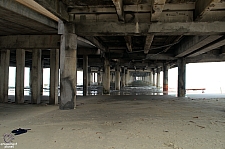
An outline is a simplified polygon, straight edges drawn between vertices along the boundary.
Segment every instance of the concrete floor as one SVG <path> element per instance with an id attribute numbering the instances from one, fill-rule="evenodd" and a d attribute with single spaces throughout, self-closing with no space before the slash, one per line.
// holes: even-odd
<path id="1" fill-rule="evenodd" d="M 18 143 L 13 148 L 20 149 L 46 149 L 44 148 L 53 149 L 57 148 L 62 149 L 66 148 L 70 149 L 122 149 L 120 148 L 129 149 L 179 149 L 225 149 L 225 99 L 216 99 L 218 98 L 208 99 L 178 98 L 172 96 L 134 95 L 113 95 L 109 96 L 88 96 L 86 97 L 78 96 L 77 103 L 77 108 L 74 110 L 59 110 L 58 106 L 52 106 L 44 104 L 38 105 L 25 104 L 21 105 L 12 104 L 0 104 L 0 134 L 10 133 L 13 129 L 22 128 L 31 128 L 27 133 L 15 136 L 14 143 Z M 4 141 L 0 140 L 0 146 Z M 0 148 L 5 148 L 2 145 Z"/>

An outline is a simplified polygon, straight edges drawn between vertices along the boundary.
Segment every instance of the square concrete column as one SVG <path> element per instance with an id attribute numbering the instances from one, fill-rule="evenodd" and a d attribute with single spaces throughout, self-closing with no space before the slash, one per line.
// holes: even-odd
<path id="1" fill-rule="evenodd" d="M 44 63 L 44 59 L 41 59 L 41 76 L 39 77 L 41 77 L 40 81 L 41 79 L 40 84 L 40 94 L 43 95 L 43 73 Z"/>
<path id="2" fill-rule="evenodd" d="M 83 96 L 86 96 L 87 95 L 88 87 L 88 57 L 89 56 L 85 55 L 83 57 Z"/>
<path id="3" fill-rule="evenodd" d="M 15 95 L 15 103 L 21 104 L 19 103 L 24 103 L 24 76 L 25 60 L 25 50 L 23 49 L 17 49 L 16 52 L 16 78 Z"/>
<path id="4" fill-rule="evenodd" d="M 99 69 L 97 75 L 97 79 L 98 85 L 101 85 L 101 79 L 102 81 L 101 76 L 101 69 Z"/>
<path id="5" fill-rule="evenodd" d="M 29 86 L 30 90 L 29 95 L 31 95 L 32 89 L 32 63 L 30 66 L 29 79 Z"/>
<path id="6" fill-rule="evenodd" d="M 110 94 L 110 67 L 109 60 L 107 59 L 104 60 L 104 64 L 103 79 L 103 94 Z"/>
<path id="7" fill-rule="evenodd" d="M 115 70 L 114 73 L 112 70 L 111 72 L 111 82 L 114 83 L 115 83 Z"/>
<path id="8" fill-rule="evenodd" d="M 97 82 L 96 81 L 96 73 L 94 73 L 96 72 L 92 73 L 93 77 L 93 83 Z"/>
<path id="9" fill-rule="evenodd" d="M 0 77 L 1 75 L 0 80 L 0 103 L 8 102 L 8 88 L 9 72 L 9 68 L 10 54 L 10 50 L 3 50 L 1 51 L 0 68 Z"/>
<path id="10" fill-rule="evenodd" d="M 156 86 L 156 82 L 155 73 L 155 69 L 152 69 L 153 77 L 153 84 L 151 85 Z"/>
<path id="11" fill-rule="evenodd" d="M 128 74 L 129 70 L 127 68 L 125 71 L 125 86 L 129 85 L 128 84 Z"/>
<path id="12" fill-rule="evenodd" d="M 152 73 L 153 75 L 152 71 L 150 72 L 149 73 L 149 82 L 151 86 L 153 84 L 152 79 Z"/>
<path id="13" fill-rule="evenodd" d="M 74 109 L 76 105 L 76 86 L 77 78 L 76 73 L 77 75 L 77 36 L 75 33 L 75 25 L 72 23 L 65 23 L 65 24 L 61 21 L 59 21 L 59 28 L 58 33 L 61 34 L 60 54 L 60 103 L 59 107 L 61 110 L 68 109 Z"/>
<path id="14" fill-rule="evenodd" d="M 168 94 L 168 65 L 164 63 L 163 66 L 163 91 L 165 95 Z"/>
<path id="15" fill-rule="evenodd" d="M 121 86 L 124 87 L 125 87 L 125 76 L 126 78 L 125 73 L 125 68 L 122 68 L 122 72 L 121 81 Z"/>
<path id="16" fill-rule="evenodd" d="M 42 51 L 39 49 L 34 49 L 32 52 L 32 81 L 31 99 L 31 103 L 35 104 L 39 104 L 41 99 L 41 94 L 40 90 L 41 82 L 41 53 Z"/>
<path id="17" fill-rule="evenodd" d="M 120 67 L 118 63 L 117 64 L 115 70 L 115 90 L 120 90 Z"/>
<path id="18" fill-rule="evenodd" d="M 185 97 L 186 93 L 186 62 L 184 58 L 179 58 L 177 62 L 178 68 L 178 97 Z"/>
<path id="19" fill-rule="evenodd" d="M 157 78 L 156 87 L 159 88 L 160 88 L 160 74 L 161 68 L 157 68 Z"/>
<path id="20" fill-rule="evenodd" d="M 50 91 L 49 104 L 58 104 L 58 91 L 59 75 L 59 49 L 51 49 L 50 52 Z"/>
<path id="21" fill-rule="evenodd" d="M 91 72 L 91 67 L 88 67 L 88 86 L 92 85 L 91 84 L 92 77 Z"/>
<path id="22" fill-rule="evenodd" d="M 114 77 L 112 70 L 110 73 L 110 82 L 114 83 L 113 82 L 113 75 Z"/>

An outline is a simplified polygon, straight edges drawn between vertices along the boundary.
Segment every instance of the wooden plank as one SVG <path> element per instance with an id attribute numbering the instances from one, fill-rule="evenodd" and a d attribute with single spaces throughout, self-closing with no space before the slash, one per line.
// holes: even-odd
<path id="1" fill-rule="evenodd" d="M 59 17 L 57 17 L 51 13 L 43 7 L 34 1 L 28 0 L 15 0 L 18 2 L 36 11 L 56 21 L 60 20 L 57 18 Z"/>
<path id="2" fill-rule="evenodd" d="M 35 1 L 43 7 L 59 18 L 62 20 L 67 21 L 69 21 L 69 14 L 68 14 L 66 6 L 61 1 L 55 0 L 33 0 Z"/>
<path id="3" fill-rule="evenodd" d="M 25 6 L 16 2 L 13 0 L 1 0 L 0 3 L 0 7 L 2 7 L 15 13 L 25 17 L 36 21 L 45 25 L 53 28 L 57 28 L 57 22 L 51 19 L 50 18 L 43 15 Z"/>

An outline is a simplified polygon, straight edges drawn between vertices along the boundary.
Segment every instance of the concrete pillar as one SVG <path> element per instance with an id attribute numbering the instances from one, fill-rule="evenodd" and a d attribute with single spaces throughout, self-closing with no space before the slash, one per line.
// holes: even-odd
<path id="1" fill-rule="evenodd" d="M 89 56 L 85 55 L 83 57 L 83 96 L 86 96 L 87 95 L 88 87 L 88 57 Z"/>
<path id="2" fill-rule="evenodd" d="M 25 60 L 25 50 L 23 49 L 17 49 L 16 52 L 16 77 L 15 94 L 15 103 L 24 103 L 24 76 Z"/>
<path id="3" fill-rule="evenodd" d="M 121 83 L 121 87 L 125 87 L 125 68 L 123 66 L 122 70 Z"/>
<path id="4" fill-rule="evenodd" d="M 114 72 L 116 71 L 112 72 L 112 82 L 115 83 L 116 79 L 116 72 Z"/>
<path id="5" fill-rule="evenodd" d="M 32 84 L 31 99 L 31 103 L 35 104 L 39 104 L 40 102 L 41 95 L 40 91 L 41 81 L 41 74 L 42 76 L 41 71 L 41 50 L 39 49 L 34 49 L 32 52 Z"/>
<path id="6" fill-rule="evenodd" d="M 91 67 L 88 67 L 88 86 L 92 85 L 91 84 L 91 78 L 92 80 L 91 75 Z"/>
<path id="7" fill-rule="evenodd" d="M 110 82 L 114 83 L 113 82 L 113 74 L 114 73 L 110 72 Z"/>
<path id="8" fill-rule="evenodd" d="M 31 95 L 32 89 L 32 63 L 30 66 L 29 79 L 29 86 L 30 90 L 29 95 Z"/>
<path id="9" fill-rule="evenodd" d="M 154 76 L 152 74 L 154 73 L 150 72 L 149 75 L 149 81 L 150 85 L 154 85 L 153 84 L 152 78 Z"/>
<path id="10" fill-rule="evenodd" d="M 8 88 L 9 72 L 9 68 L 10 54 L 10 50 L 3 50 L 1 51 L 0 68 L 0 77 L 1 75 L 0 80 L 0 103 L 8 102 Z"/>
<path id="11" fill-rule="evenodd" d="M 49 104 L 58 104 L 58 92 L 59 76 L 59 49 L 52 49 L 50 52 L 50 91 Z"/>
<path id="12" fill-rule="evenodd" d="M 77 36 L 75 33 L 75 27 L 73 23 L 65 23 L 65 24 L 61 21 L 59 21 L 59 29 L 58 31 L 60 35 L 61 33 L 60 55 L 60 96 L 61 94 L 60 100 L 60 104 L 59 108 L 62 110 L 69 109 L 74 109 L 76 106 L 76 96 L 77 70 Z"/>
<path id="13" fill-rule="evenodd" d="M 101 85 L 101 70 L 99 68 L 97 75 L 97 81 L 98 85 Z"/>
<path id="14" fill-rule="evenodd" d="M 179 58 L 177 62 L 178 66 L 178 97 L 185 97 L 186 93 L 186 62 L 184 58 Z"/>
<path id="15" fill-rule="evenodd" d="M 118 63 L 115 69 L 115 90 L 120 90 L 120 67 Z"/>
<path id="16" fill-rule="evenodd" d="M 127 68 L 125 71 L 125 86 L 127 86 L 129 82 L 129 70 Z"/>
<path id="17" fill-rule="evenodd" d="M 92 85 L 94 81 L 93 80 L 93 73 L 91 71 L 90 76 L 90 84 Z"/>
<path id="18" fill-rule="evenodd" d="M 155 71 L 155 69 L 152 69 L 153 77 L 153 84 L 151 85 L 156 86 Z"/>
<path id="19" fill-rule="evenodd" d="M 97 82 L 96 81 L 96 73 L 94 71 L 93 76 L 93 83 Z"/>
<path id="20" fill-rule="evenodd" d="M 104 64 L 103 79 L 103 94 L 110 94 L 110 67 L 109 60 L 107 59 L 104 60 Z"/>
<path id="21" fill-rule="evenodd" d="M 40 94 L 43 95 L 43 73 L 44 63 L 44 59 L 41 59 L 41 74 L 40 79 L 41 77 L 40 81 L 41 79 L 40 86 Z"/>
<path id="22" fill-rule="evenodd" d="M 164 94 L 168 94 L 168 65 L 164 63 L 163 66 L 163 90 Z"/>
<path id="23" fill-rule="evenodd" d="M 157 78 L 156 87 L 159 88 L 160 88 L 160 74 L 161 68 L 157 68 Z"/>

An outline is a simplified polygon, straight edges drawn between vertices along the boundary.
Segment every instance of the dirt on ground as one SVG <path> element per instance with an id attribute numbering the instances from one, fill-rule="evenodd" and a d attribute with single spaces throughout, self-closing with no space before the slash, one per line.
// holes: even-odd
<path id="1" fill-rule="evenodd" d="M 77 108 L 73 110 L 59 110 L 58 106 L 44 104 L 38 105 L 25 104 L 21 105 L 11 104 L 0 104 L 0 135 L 2 135 L 2 139 L 0 139 L 0 148 L 10 147 L 4 145 L 4 134 L 9 136 L 12 130 L 20 128 L 29 129 L 27 132 L 19 135 L 14 135 L 12 140 L 14 144 L 14 149 L 225 149 L 225 99 L 206 99 L 178 98 L 170 96 L 162 96 L 140 95 L 142 96 L 126 95 L 115 96 L 97 96 L 77 97 Z"/>

